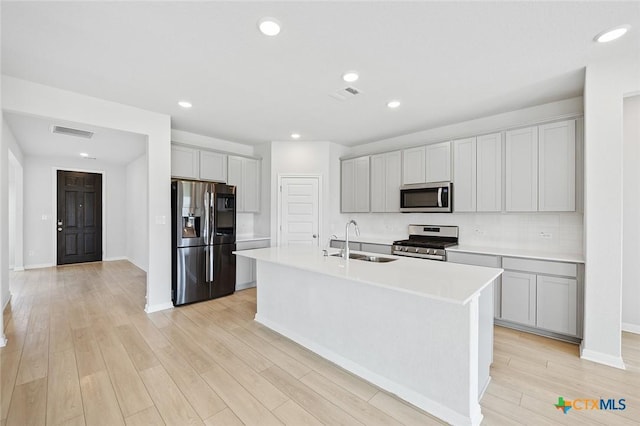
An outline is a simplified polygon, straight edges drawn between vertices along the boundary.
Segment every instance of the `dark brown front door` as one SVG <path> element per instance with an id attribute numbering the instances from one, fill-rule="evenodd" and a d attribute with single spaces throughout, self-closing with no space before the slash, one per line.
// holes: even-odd
<path id="1" fill-rule="evenodd" d="M 97 261 L 102 261 L 102 174 L 66 171 L 58 170 L 57 175 L 57 265 Z"/>

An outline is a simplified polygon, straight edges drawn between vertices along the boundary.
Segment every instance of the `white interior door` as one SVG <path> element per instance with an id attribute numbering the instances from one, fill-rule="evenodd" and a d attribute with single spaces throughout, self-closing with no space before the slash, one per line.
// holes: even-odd
<path id="1" fill-rule="evenodd" d="M 319 246 L 319 219 L 320 215 L 319 186 L 319 177 L 282 177 L 280 188 L 281 192 L 279 238 L 279 246 L 297 245 L 314 246 Z"/>

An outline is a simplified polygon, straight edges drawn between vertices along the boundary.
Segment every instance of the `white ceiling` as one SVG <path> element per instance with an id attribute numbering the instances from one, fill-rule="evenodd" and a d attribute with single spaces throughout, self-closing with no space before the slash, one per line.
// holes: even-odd
<path id="1" fill-rule="evenodd" d="M 640 52 L 640 2 L 401 2 L 397 1 L 355 2 L 14 2 L 2 1 L 2 67 L 5 74 L 171 115 L 173 128 L 243 143 L 288 140 L 291 132 L 302 133 L 302 140 L 328 140 L 347 145 L 355 145 L 488 115 L 581 95 L 584 83 L 584 67 L 593 61 Z M 363 94 L 341 102 L 328 95 L 347 86 L 340 77 L 346 70 L 357 70 L 362 78 L 353 84 Z M 606 45 L 594 44 L 593 37 L 602 30 L 621 24 L 632 24 L 632 29 L 624 38 Z M 264 16 L 276 17 L 283 25 L 278 37 L 265 37 L 257 31 L 257 21 Z M 403 102 L 398 110 L 388 110 L 386 102 L 395 97 Z M 182 110 L 176 103 L 183 98 L 194 103 L 192 110 Z"/>
<path id="2" fill-rule="evenodd" d="M 10 113 L 5 112 L 3 116 L 19 143 L 24 154 L 30 156 L 82 158 L 79 153 L 89 154 L 88 163 L 94 159 L 115 164 L 126 164 L 146 153 L 146 136 L 142 135 L 78 123 Z M 54 125 L 95 132 L 91 139 L 52 133 L 50 128 Z"/>

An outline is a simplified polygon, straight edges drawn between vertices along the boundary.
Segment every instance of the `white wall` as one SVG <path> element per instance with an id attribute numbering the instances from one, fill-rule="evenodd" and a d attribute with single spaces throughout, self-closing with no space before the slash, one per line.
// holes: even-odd
<path id="1" fill-rule="evenodd" d="M 148 175 L 147 170 L 147 155 L 145 154 L 126 165 L 125 194 L 126 199 L 123 205 L 126 237 L 126 246 L 125 255 L 128 260 L 146 272 L 148 269 L 148 252 L 147 248 L 148 234 L 148 216 L 147 211 L 148 197 L 147 188 L 148 184 L 147 179 Z"/>
<path id="2" fill-rule="evenodd" d="M 0 124 L 2 131 L 0 134 L 0 300 L 1 302 L 0 307 L 4 310 L 5 304 L 9 297 L 9 285 L 8 226 L 8 156 L 9 144 L 4 134 L 4 121 L 1 113 L 0 116 Z M 4 315 L 0 315 L 0 347 L 5 346 L 7 341 L 4 332 Z M 0 80 L 0 99 L 2 99 L 3 93 L 3 84 Z M 2 7 L 0 3 L 0 15 Z"/>
<path id="3" fill-rule="evenodd" d="M 581 357 L 617 367 L 625 368 L 621 357 L 621 301 L 623 246 L 622 238 L 623 232 L 623 95 L 640 91 L 640 51 L 635 54 L 590 65 L 586 69 L 584 98 L 585 112 L 585 287 L 585 313 L 584 336 L 581 348 Z"/>
<path id="4" fill-rule="evenodd" d="M 254 215 L 254 233 L 259 236 L 270 236 L 271 228 L 271 143 L 266 143 L 254 147 L 255 155 L 262 158 L 260 176 L 261 181 L 260 194 L 260 212 Z"/>
<path id="5" fill-rule="evenodd" d="M 125 259 L 126 255 L 125 195 L 126 172 L 124 165 L 116 165 L 93 160 L 39 157 L 26 157 L 24 168 L 24 189 L 26 196 L 24 202 L 24 234 L 25 268 L 52 266 L 56 264 L 56 247 L 55 234 L 57 214 L 56 209 L 56 170 L 68 170 L 101 173 L 103 182 L 103 260 Z"/>
<path id="6" fill-rule="evenodd" d="M 624 98 L 623 107 L 623 229 L 622 298 L 622 329 L 640 334 L 640 264 L 639 260 L 640 252 L 640 166 L 640 115 L 640 95 Z"/>
<path id="7" fill-rule="evenodd" d="M 171 298 L 171 265 L 170 204 L 171 154 L 170 143 L 171 139 L 170 116 L 79 94 L 2 75 L 2 106 L 5 111 L 82 123 L 136 133 L 147 136 L 148 172 L 148 206 L 147 211 L 149 227 L 148 238 L 149 265 L 147 277 L 146 311 L 151 312 L 172 307 Z M 0 241 L 6 241 L 7 223 L 0 218 Z M 6 187 L 0 187 L 0 206 L 6 202 Z M 0 271 L 5 263 L 0 262 Z M 0 153 L 7 151 L 3 148 Z"/>
<path id="8" fill-rule="evenodd" d="M 275 246 L 277 238 L 277 225 L 278 176 L 284 174 L 317 175 L 321 176 L 322 182 L 322 187 L 320 196 L 322 216 L 320 224 L 319 237 L 321 247 L 329 235 L 329 214 L 332 204 L 329 188 L 335 187 L 335 180 L 339 184 L 340 174 L 335 175 L 331 174 L 332 164 L 336 164 L 338 157 L 332 158 L 332 146 L 337 145 L 330 142 L 307 142 L 299 141 L 291 142 L 271 142 L 271 171 L 270 175 L 271 187 L 270 193 L 271 207 L 271 243 Z"/>

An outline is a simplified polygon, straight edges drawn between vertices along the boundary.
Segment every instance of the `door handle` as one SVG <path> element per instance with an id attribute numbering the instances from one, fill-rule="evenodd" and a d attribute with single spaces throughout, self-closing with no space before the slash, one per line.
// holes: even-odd
<path id="1" fill-rule="evenodd" d="M 63 230 L 61 229 L 63 228 L 59 227 L 57 228 L 58 232 L 61 232 Z"/>
<path id="2" fill-rule="evenodd" d="M 317 234 L 313 234 L 312 236 L 314 239 L 317 238 Z"/>

